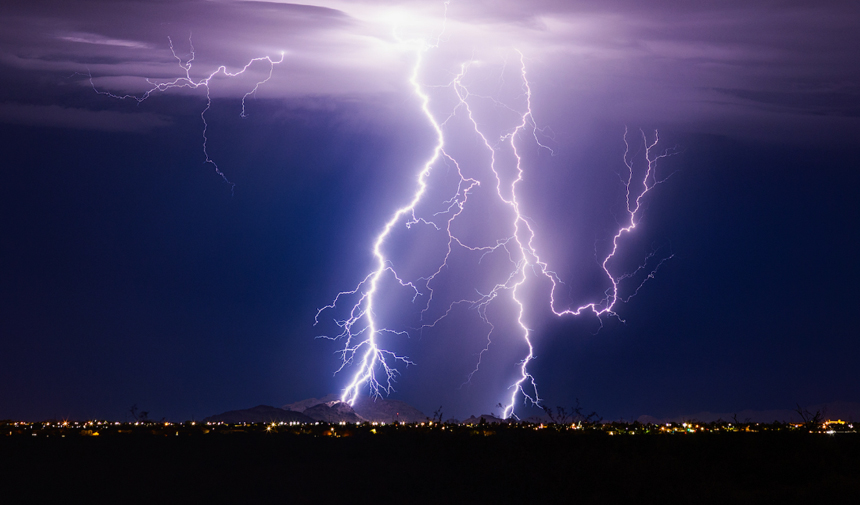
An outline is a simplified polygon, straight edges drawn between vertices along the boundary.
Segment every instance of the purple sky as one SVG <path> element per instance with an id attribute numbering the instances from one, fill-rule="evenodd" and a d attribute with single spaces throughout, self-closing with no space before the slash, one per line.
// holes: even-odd
<path id="1" fill-rule="evenodd" d="M 350 289 L 372 269 L 372 237 L 414 188 L 415 174 L 433 148 L 433 133 L 408 83 L 416 55 L 397 38 L 433 37 L 443 24 L 444 2 L 286 2 L 11 1 L 0 5 L 0 124 L 9 161 L 3 198 L 2 338 L 7 348 L 0 356 L 0 417 L 97 416 L 120 418 L 131 404 L 177 420 L 262 403 L 278 405 L 339 390 L 347 380 L 337 369 L 336 345 L 314 339 L 313 315 L 340 290 Z M 624 128 L 659 130 L 667 147 L 678 146 L 681 154 L 666 161 L 667 182 L 649 197 L 640 235 L 631 244 L 631 263 L 654 249 L 675 255 L 641 293 L 618 311 L 627 324 L 608 323 L 597 335 L 594 318 L 557 320 L 546 312 L 542 288 L 535 286 L 529 324 L 539 337 L 534 372 L 548 405 L 570 404 L 574 398 L 608 416 L 676 415 L 687 411 L 790 407 L 795 402 L 860 401 L 851 366 L 860 356 L 850 317 L 857 306 L 856 225 L 857 164 L 849 154 L 860 136 L 860 8 L 849 2 L 583 2 L 451 1 L 439 47 L 427 53 L 419 78 L 431 95 L 431 111 L 443 118 L 453 106 L 444 86 L 467 60 L 474 89 L 520 105 L 517 50 L 523 53 L 532 89 L 534 120 L 552 130 L 553 157 L 530 146 L 523 201 L 540 234 L 536 244 L 562 279 L 580 287 L 594 279 L 595 255 L 617 223 Z M 417 365 L 404 369 L 395 395 L 430 413 L 438 406 L 459 417 L 493 410 L 507 385 L 503 364 L 474 376 L 474 384 L 461 388 L 484 338 L 481 320 L 469 312 L 451 318 L 451 327 L 415 335 L 401 344 Z M 224 64 L 232 71 L 258 56 L 285 57 L 248 105 L 248 118 L 239 119 L 239 100 L 270 68 L 255 64 L 245 77 L 213 80 L 209 153 L 236 187 L 234 196 L 201 157 L 202 91 L 172 90 L 139 104 L 96 94 L 88 82 L 116 94 L 142 94 L 154 82 L 181 76 L 167 37 L 183 59 L 189 55 L 189 35 L 196 50 L 192 76 L 199 79 Z M 464 218 L 462 234 L 480 242 L 502 235 L 490 203 Z M 408 270 L 419 272 L 434 243 L 404 236 L 391 250 Z M 470 139 L 452 122 L 458 156 L 481 165 Z M 484 125 L 496 129 L 505 118 L 487 109 Z M 449 281 L 451 296 L 471 285 Z M 571 286 L 571 299 L 589 291 Z M 409 308 L 396 309 L 407 326 Z"/>

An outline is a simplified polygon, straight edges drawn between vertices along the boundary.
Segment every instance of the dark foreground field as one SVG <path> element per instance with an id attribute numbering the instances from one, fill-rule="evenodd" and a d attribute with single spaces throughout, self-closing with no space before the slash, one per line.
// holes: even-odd
<path id="1" fill-rule="evenodd" d="M 860 434 L 828 435 L 802 433 L 709 433 L 686 435 L 611 436 L 601 432 L 560 433 L 548 431 L 502 430 L 486 437 L 480 430 L 456 432 L 399 429 L 374 434 L 368 431 L 343 437 L 263 432 L 167 436 L 163 433 L 102 436 L 0 436 L 0 482 L 4 496 L 27 496 L 23 503 L 78 498 L 95 503 L 562 503 L 822 503 L 851 502 L 860 496 Z"/>

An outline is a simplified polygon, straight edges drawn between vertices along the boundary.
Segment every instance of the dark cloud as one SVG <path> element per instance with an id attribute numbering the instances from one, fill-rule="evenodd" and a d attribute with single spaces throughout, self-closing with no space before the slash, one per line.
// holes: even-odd
<path id="1" fill-rule="evenodd" d="M 147 112 L 133 113 L 125 113 L 114 111 L 96 111 L 84 109 L 67 108 L 56 105 L 38 105 L 14 103 L 0 103 L 0 116 L 4 122 L 32 126 L 43 126 L 87 130 L 97 130 L 131 132 L 145 132 L 155 128 L 170 125 L 171 121 L 167 117 Z"/>
<path id="2" fill-rule="evenodd" d="M 69 63 L 74 65 L 111 54 L 115 55 L 118 68 L 113 70 L 144 76 L 139 70 L 152 70 L 120 64 L 126 62 L 174 63 L 167 47 L 167 38 L 172 37 L 177 44 L 177 51 L 188 52 L 187 39 L 192 33 L 200 48 L 201 63 L 219 60 L 226 65 L 240 65 L 248 59 L 249 50 L 273 50 L 272 44 L 285 49 L 292 41 L 320 31 L 343 26 L 346 21 L 338 12 L 312 7 L 292 7 L 276 8 L 272 6 L 240 3 L 195 1 L 163 4 L 147 2 L 83 2 L 68 3 L 77 7 L 67 12 L 63 10 L 46 12 L 37 8 L 4 13 L 4 29 L 0 42 L 5 62 L 23 66 L 25 61 L 42 62 L 45 70 L 71 70 Z"/>
<path id="3" fill-rule="evenodd" d="M 764 108 L 790 114 L 834 116 L 845 117 L 860 117 L 860 88 L 845 85 L 842 89 L 833 90 L 829 89 L 820 89 L 770 92 L 764 91 L 737 89 L 716 89 L 721 93 L 759 104 Z"/>

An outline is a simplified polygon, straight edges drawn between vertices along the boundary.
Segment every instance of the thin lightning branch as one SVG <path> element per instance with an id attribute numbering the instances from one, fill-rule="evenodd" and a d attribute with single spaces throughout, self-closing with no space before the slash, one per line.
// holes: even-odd
<path id="1" fill-rule="evenodd" d="M 641 188 L 634 190 L 634 172 L 633 161 L 628 157 L 630 149 L 626 127 L 624 135 L 625 150 L 623 160 L 627 170 L 627 178 L 625 182 L 626 198 L 626 220 L 613 236 L 611 249 L 601 262 L 602 269 L 611 286 L 603 300 L 582 305 L 575 309 L 557 310 L 554 295 L 559 282 L 557 276 L 547 271 L 553 284 L 551 295 L 551 306 L 554 313 L 559 316 L 566 315 L 578 315 L 585 311 L 590 311 L 599 317 L 605 314 L 618 317 L 614 310 L 618 300 L 625 301 L 619 294 L 621 281 L 632 277 L 636 273 L 646 268 L 643 264 L 633 273 L 618 275 L 613 274 L 610 267 L 619 250 L 619 243 L 624 236 L 632 233 L 641 218 L 642 200 L 653 188 L 666 180 L 657 178 L 657 161 L 677 153 L 675 149 L 667 149 L 658 153 L 654 152 L 659 141 L 658 131 L 654 132 L 654 142 L 649 142 L 644 131 L 640 130 L 645 149 L 644 158 L 646 162 L 646 169 L 641 181 Z M 627 299 L 632 298 L 647 280 L 653 277 L 657 270 L 671 256 L 659 262 Z"/>
<path id="2" fill-rule="evenodd" d="M 260 86 L 270 80 L 274 70 L 274 66 L 283 62 L 285 55 L 282 51 L 280 59 L 275 60 L 268 56 L 254 58 L 250 60 L 238 71 L 230 72 L 223 64 L 207 76 L 196 81 L 191 75 L 192 65 L 195 58 L 194 46 L 189 35 L 190 57 L 185 61 L 176 52 L 171 38 L 168 37 L 169 46 L 172 54 L 185 74 L 170 81 L 155 83 L 150 78 L 146 81 L 153 86 L 141 95 L 117 95 L 97 88 L 93 80 L 92 74 L 88 73 L 90 83 L 94 91 L 99 94 L 122 100 L 130 99 L 135 101 L 139 104 L 147 100 L 154 94 L 176 88 L 205 89 L 206 104 L 200 115 L 203 124 L 202 135 L 203 139 L 202 148 L 204 158 L 204 163 L 211 164 L 217 174 L 227 183 L 231 185 L 231 193 L 236 185 L 230 181 L 209 154 L 207 132 L 209 127 L 206 116 L 212 105 L 212 98 L 210 92 L 210 83 L 217 75 L 222 74 L 227 77 L 235 77 L 245 73 L 254 63 L 266 61 L 269 65 L 269 69 L 265 78 L 255 83 L 254 87 L 242 96 L 240 117 L 247 118 L 246 107 L 246 101 L 249 96 L 255 96 Z"/>

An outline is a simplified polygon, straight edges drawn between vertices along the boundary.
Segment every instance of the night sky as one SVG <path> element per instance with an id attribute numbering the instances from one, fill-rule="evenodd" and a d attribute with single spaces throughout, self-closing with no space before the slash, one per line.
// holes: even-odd
<path id="1" fill-rule="evenodd" d="M 439 35 L 445 10 L 443 1 L 320 1 L 311 5 L 258 1 L 5 1 L 0 6 L 0 167 L 0 418 L 128 419 L 132 404 L 157 419 L 184 420 L 261 404 L 278 405 L 339 392 L 351 377 L 350 367 L 338 374 L 340 343 L 314 337 L 337 330 L 330 311 L 314 326 L 316 312 L 373 271 L 372 242 L 392 212 L 410 200 L 420 168 L 432 154 L 436 136 L 408 82 L 417 53 L 397 40 Z M 565 285 L 558 293 L 565 308 L 603 291 L 598 258 L 623 217 L 624 131 L 629 128 L 632 153 L 641 155 L 640 129 L 678 153 L 659 162 L 661 183 L 646 197 L 641 221 L 625 248 L 625 265 L 635 265 L 650 253 L 668 259 L 634 297 L 615 308 L 620 318 L 556 317 L 549 313 L 547 283 L 533 282 L 523 293 L 536 356 L 529 369 L 547 406 L 581 404 L 609 419 L 782 408 L 838 401 L 860 402 L 859 271 L 857 263 L 860 114 L 860 9 L 855 2 L 729 1 L 699 2 L 452 0 L 438 48 L 427 50 L 419 77 L 440 120 L 452 112 L 450 88 L 443 88 L 468 60 L 473 93 L 523 105 L 518 50 L 528 71 L 533 115 L 554 155 L 523 136 L 524 175 L 521 204 L 536 232 L 536 247 Z M 487 328 L 474 309 L 460 307 L 442 325 L 387 340 L 416 364 L 401 368 L 393 396 L 430 414 L 441 404 L 447 418 L 499 411 L 520 349 L 512 344 L 509 300 L 488 310 L 497 338 L 471 382 L 464 385 L 486 341 Z M 260 62 L 241 77 L 212 79 L 207 151 L 234 187 L 204 161 L 201 113 L 206 105 L 206 90 L 169 90 L 141 102 L 111 98 L 92 89 L 139 96 L 155 83 L 183 76 L 167 41 L 187 61 L 190 35 L 195 51 L 191 77 L 203 78 L 223 64 L 233 72 L 256 57 L 284 58 L 242 111 L 241 99 L 270 69 Z M 401 236 L 389 244 L 398 266 L 419 276 L 439 244 Z M 460 238 L 491 244 L 501 213 L 477 206 L 464 215 Z M 473 265 L 439 280 L 439 299 L 480 288 L 484 271 Z M 451 148 L 462 163 L 481 168 L 481 147 L 451 121 Z M 405 330 L 416 325 L 416 311 L 404 293 L 390 291 L 387 317 Z M 504 120 L 503 107 L 484 107 L 484 127 Z"/>

